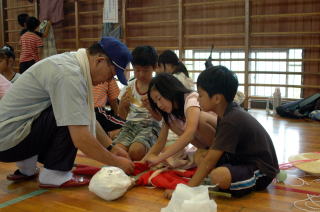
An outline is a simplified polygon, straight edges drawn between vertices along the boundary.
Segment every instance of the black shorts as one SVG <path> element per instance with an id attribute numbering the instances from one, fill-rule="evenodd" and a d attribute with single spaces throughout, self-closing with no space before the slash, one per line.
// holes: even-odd
<path id="1" fill-rule="evenodd" d="M 30 60 L 32 61 L 21 62 L 19 65 L 19 70 L 20 74 L 24 73 L 26 70 L 34 64 L 37 62 L 34 60 Z"/>
<path id="2" fill-rule="evenodd" d="M 222 191 L 230 193 L 236 197 L 240 197 L 245 195 L 253 191 L 263 190 L 271 183 L 273 179 L 267 176 L 260 171 L 255 164 L 238 164 L 234 162 L 236 160 L 231 159 L 229 163 L 226 159 L 226 154 L 230 159 L 230 155 L 226 152 L 221 160 L 218 163 L 218 167 L 225 167 L 229 169 L 232 178 L 230 188 L 226 190 L 219 189 Z"/>
<path id="3" fill-rule="evenodd" d="M 50 107 L 41 112 L 40 116 L 32 123 L 31 131 L 28 136 L 15 146 L 5 151 L 0 152 L 0 162 L 14 162 L 24 160 L 36 155 L 38 155 L 38 162 L 44 164 L 44 167 L 48 169 L 63 171 L 70 171 L 72 168 L 76 157 L 77 149 L 73 143 L 67 126 L 57 126 L 52 107 Z"/>
<path id="4" fill-rule="evenodd" d="M 116 115 L 111 111 L 107 110 L 103 107 L 96 107 L 95 110 L 96 118 L 106 133 L 110 132 L 110 131 L 122 128 L 122 127 L 125 123 L 125 120 L 121 119 L 120 117 Z"/>

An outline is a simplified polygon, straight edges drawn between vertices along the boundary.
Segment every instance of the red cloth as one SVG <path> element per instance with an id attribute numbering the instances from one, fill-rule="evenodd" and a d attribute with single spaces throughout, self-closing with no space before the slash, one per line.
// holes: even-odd
<path id="1" fill-rule="evenodd" d="M 187 184 L 190 179 L 194 174 L 196 170 L 195 167 L 194 169 L 186 170 L 167 170 L 163 171 L 153 178 L 151 181 L 151 185 L 160 188 L 171 189 L 175 189 L 176 185 L 180 183 Z M 145 164 L 135 162 L 135 167 L 133 175 L 136 176 L 139 174 L 144 173 L 136 180 L 136 184 L 139 185 L 145 186 L 149 185 L 149 180 L 150 176 L 157 170 L 153 170 L 147 171 L 150 168 Z M 73 171 L 74 174 L 83 175 L 93 175 L 101 169 L 97 167 L 88 166 L 84 165 L 77 165 L 74 167 L 76 167 Z"/>
<path id="2" fill-rule="evenodd" d="M 160 173 L 158 175 L 151 179 L 151 185 L 152 185 L 159 188 L 171 189 L 175 189 L 177 185 L 181 183 L 183 184 L 187 184 L 190 179 L 194 174 L 196 170 L 197 169 L 192 169 L 190 170 L 184 170 L 180 171 L 176 170 L 167 170 Z M 149 180 L 150 176 L 156 171 L 148 171 L 140 176 L 137 180 L 136 183 L 138 185 L 150 185 Z"/>

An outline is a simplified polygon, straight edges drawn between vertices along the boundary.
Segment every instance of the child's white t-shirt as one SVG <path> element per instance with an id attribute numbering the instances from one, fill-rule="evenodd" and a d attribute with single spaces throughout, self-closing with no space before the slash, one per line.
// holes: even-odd
<path id="1" fill-rule="evenodd" d="M 144 107 L 143 108 L 142 102 L 141 100 L 143 96 L 147 95 L 147 93 L 139 93 L 137 88 L 136 85 L 136 79 L 135 79 L 127 83 L 129 84 L 123 88 L 122 89 L 119 95 L 119 99 L 121 99 L 123 95 L 124 95 L 128 88 L 129 87 L 131 88 L 132 92 L 132 98 L 130 102 L 129 111 L 129 112 L 126 119 L 128 121 L 139 121 L 150 120 L 154 120 L 148 110 Z"/>
<path id="2" fill-rule="evenodd" d="M 187 88 L 191 90 L 194 90 L 194 86 L 195 87 L 192 79 L 188 77 L 182 72 L 178 73 L 173 74 L 173 76 L 174 76 Z"/>

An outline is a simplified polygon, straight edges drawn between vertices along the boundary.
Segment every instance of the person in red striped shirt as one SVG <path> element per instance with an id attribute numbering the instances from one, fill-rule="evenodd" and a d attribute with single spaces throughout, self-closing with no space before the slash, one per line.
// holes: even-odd
<path id="1" fill-rule="evenodd" d="M 19 72 L 22 74 L 25 71 L 35 63 L 40 60 L 41 50 L 43 46 L 43 44 L 41 38 L 35 32 L 35 31 L 40 24 L 40 22 L 37 18 L 33 17 L 29 17 L 26 22 L 27 28 L 28 31 L 23 34 L 20 38 L 20 39 L 19 43 L 21 47 L 20 58 L 19 60 L 20 64 L 20 68 Z"/>
<path id="2" fill-rule="evenodd" d="M 112 139 L 117 136 L 119 132 L 121 127 L 125 124 L 125 120 L 116 115 L 118 110 L 118 98 L 120 91 L 115 79 L 110 80 L 93 87 L 94 104 L 96 116 L 97 121 L 98 121 L 104 130 Z M 111 110 L 107 110 L 105 107 L 107 103 L 111 106 Z"/>

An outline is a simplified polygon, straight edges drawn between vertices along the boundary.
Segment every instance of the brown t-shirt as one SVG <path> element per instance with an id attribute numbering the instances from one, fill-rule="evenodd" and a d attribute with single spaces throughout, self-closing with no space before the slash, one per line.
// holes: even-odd
<path id="1" fill-rule="evenodd" d="M 274 178 L 279 171 L 277 158 L 272 141 L 268 133 L 260 123 L 248 113 L 242 109 L 235 103 L 228 104 L 228 106 L 222 118 L 218 120 L 217 131 L 215 141 L 211 148 L 223 151 L 232 155 L 236 158 L 234 165 L 241 164 L 255 164 L 259 168 L 261 172 L 272 178 Z"/>

